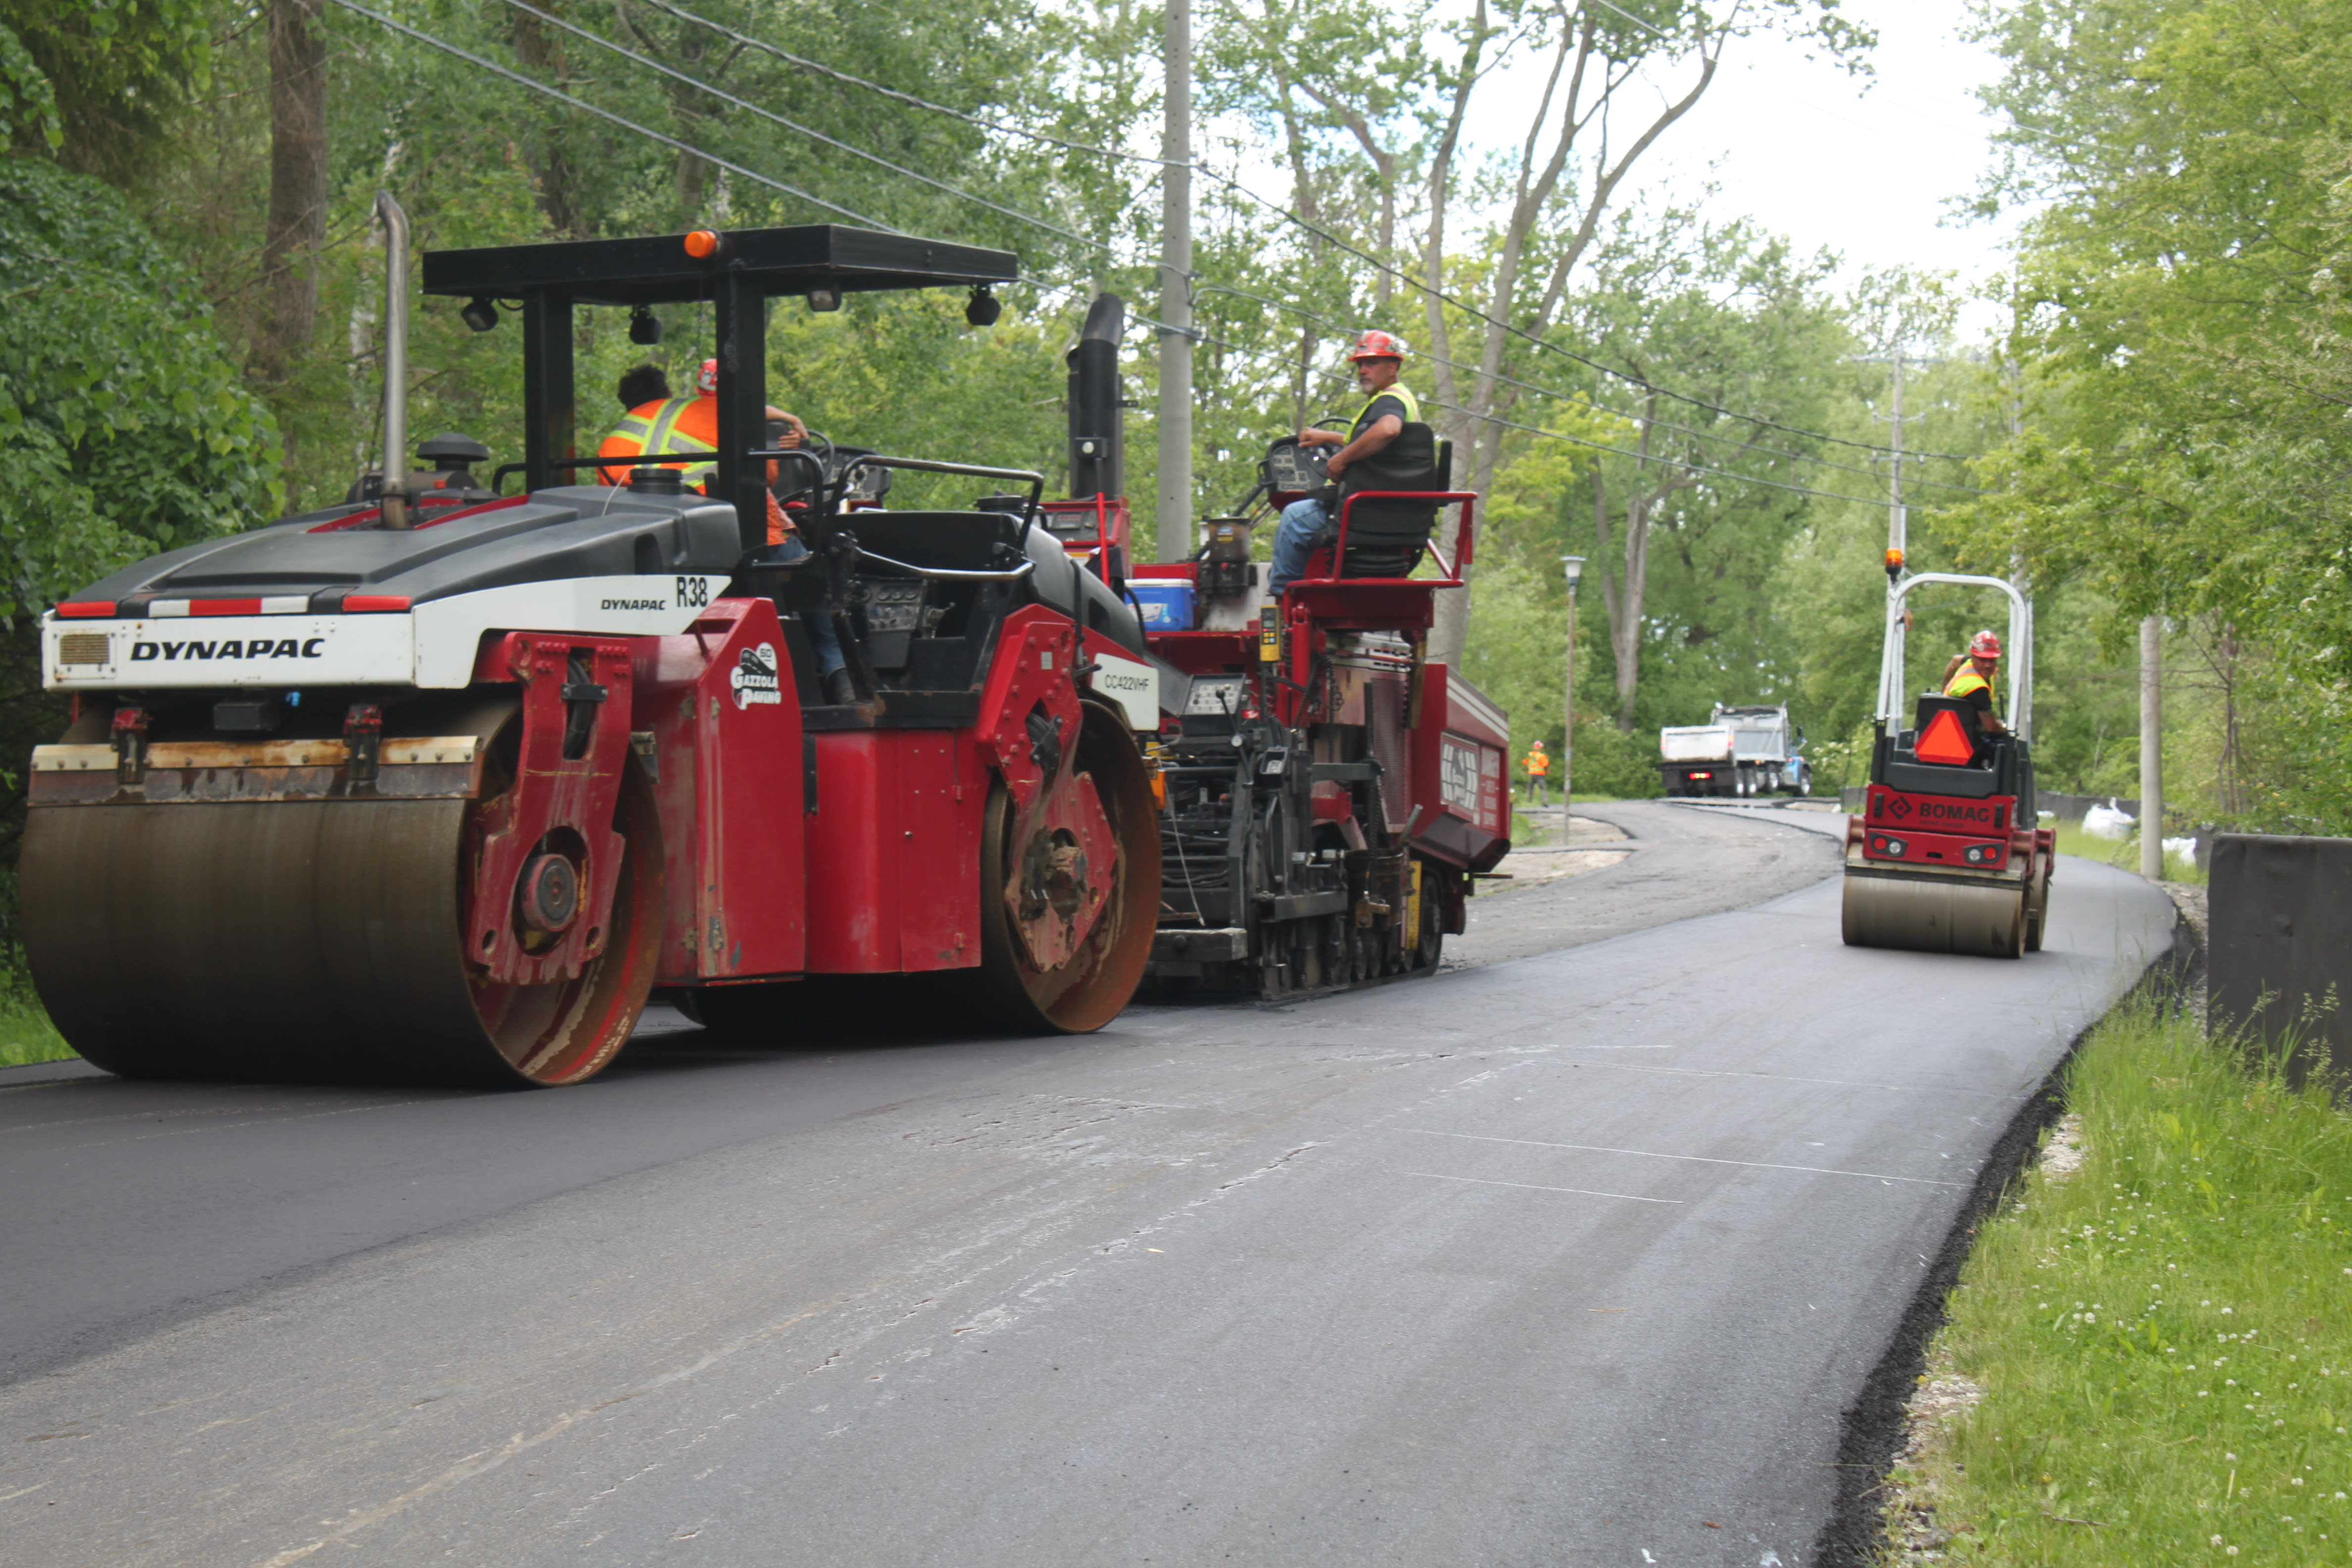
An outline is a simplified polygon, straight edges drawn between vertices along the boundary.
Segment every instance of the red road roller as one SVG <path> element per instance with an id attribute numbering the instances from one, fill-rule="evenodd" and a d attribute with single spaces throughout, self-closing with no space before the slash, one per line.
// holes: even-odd
<path id="1" fill-rule="evenodd" d="M 1849 818 L 1844 854 L 1843 936 L 1847 945 L 2014 958 L 2042 946 L 2054 854 L 2054 833 L 2038 826 L 2031 748 L 2032 664 L 2031 601 L 2004 578 L 1952 574 L 1905 574 L 1899 551 L 1888 552 L 1888 595 L 1874 750 L 1864 812 Z M 1935 689 L 1921 693 L 1906 712 L 1905 605 L 1915 589 L 1937 584 L 1993 589 L 2010 600 L 2007 733 L 1990 734 L 1968 703 Z"/>
<path id="2" fill-rule="evenodd" d="M 386 479 L 376 493 L 144 560 L 82 590 L 43 618 L 44 682 L 77 698 L 71 731 L 34 755 L 21 874 L 26 948 L 38 991 L 63 1036 L 91 1062 L 123 1075 L 478 1085 L 575 1084 L 614 1058 L 656 986 L 693 1007 L 787 1026 L 802 982 L 830 976 L 911 976 L 1015 1029 L 1090 1031 L 1124 1006 L 1150 958 L 1161 876 L 1152 780 L 1136 737 L 1160 712 L 1105 679 L 1148 664 L 1137 616 L 1043 526 L 1037 473 L 812 444 L 785 452 L 767 434 L 763 324 L 770 301 L 874 289 L 988 289 L 1019 276 L 1012 255 L 927 239 L 820 226 L 436 252 L 423 257 L 424 290 L 485 328 L 518 315 L 527 408 L 520 461 L 477 479 L 485 448 L 458 437 L 426 444 L 436 473 L 409 475 L 401 405 L 402 258 L 394 256 Z M 717 356 L 717 449 L 606 476 L 575 427 L 572 345 L 581 311 L 648 312 L 692 301 L 712 307 Z M 971 481 L 971 510 L 893 510 L 886 481 L 910 469 Z M 846 663 L 848 691 L 817 678 L 825 648 Z M 780 500 L 798 533 L 772 536 Z"/>

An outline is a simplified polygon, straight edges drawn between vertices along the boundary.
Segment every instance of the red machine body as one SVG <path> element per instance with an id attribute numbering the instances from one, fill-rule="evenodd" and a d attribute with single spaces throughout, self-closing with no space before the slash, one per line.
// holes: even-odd
<path id="1" fill-rule="evenodd" d="M 44 618 L 44 680 L 77 696 L 74 730 L 35 753 L 21 879 L 35 979 L 62 1032 L 90 1061 L 128 1075 L 553 1085 L 581 1081 L 613 1058 L 656 988 L 709 1022 L 792 1039 L 814 980 L 898 975 L 961 1026 L 1091 1030 L 1118 1015 L 1144 974 L 1160 901 L 1155 798 L 1136 729 L 1157 723 L 1156 671 L 1129 606 L 1049 531 L 1039 473 L 837 447 L 816 433 L 794 451 L 764 445 L 766 301 L 824 288 L 985 287 L 1018 275 L 1009 255 L 824 227 L 731 232 L 699 252 L 672 240 L 583 241 L 427 255 L 428 293 L 523 302 L 526 401 L 522 494 L 499 498 L 465 466 L 488 449 L 454 436 L 418 449 L 456 465 L 379 502 L 372 495 L 125 566 Z M 644 454 L 623 483 L 564 483 L 614 465 L 572 454 L 574 313 L 716 300 L 718 448 Z M 942 480 L 950 506 L 886 505 L 892 473 Z M 710 468 L 707 489 L 680 482 L 685 464 Z"/>
<path id="2" fill-rule="evenodd" d="M 1248 563 L 1246 531 L 1235 519 L 1212 520 L 1209 544 L 1192 562 L 1137 566 L 1136 590 L 1191 609 L 1146 637 L 1173 694 L 1155 750 L 1164 785 L 1161 915 L 1150 973 L 1158 980 L 1276 995 L 1433 972 L 1444 934 L 1462 931 L 1473 880 L 1508 852 L 1507 720 L 1456 671 L 1426 658 L 1438 593 L 1461 586 L 1475 544 L 1475 494 L 1439 489 L 1364 491 L 1341 502 L 1336 534 L 1281 596 L 1267 594 L 1263 565 Z M 1423 536 L 1365 569 L 1349 550 L 1355 507 L 1399 501 L 1432 519 L 1441 505 L 1461 509 L 1454 560 Z M 1409 574 L 1425 557 L 1433 574 Z"/>

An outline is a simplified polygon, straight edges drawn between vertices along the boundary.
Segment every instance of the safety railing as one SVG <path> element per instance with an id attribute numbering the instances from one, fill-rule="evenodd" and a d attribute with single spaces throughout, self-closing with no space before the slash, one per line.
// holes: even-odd
<path id="1" fill-rule="evenodd" d="M 1333 547 L 1331 574 L 1325 576 L 1301 576 L 1291 584 L 1355 582 L 1419 582 L 1435 588 L 1455 588 L 1465 585 L 1462 572 L 1474 563 L 1475 491 L 1359 491 L 1342 500 L 1337 537 Z M 1360 500 L 1407 500 L 1438 505 L 1458 504 L 1462 509 L 1455 542 L 1454 558 L 1450 562 L 1438 548 L 1435 527 L 1422 548 L 1444 575 L 1434 578 L 1412 578 L 1410 565 L 1405 574 L 1396 577 L 1370 577 L 1345 574 L 1348 535 L 1352 509 Z M 1412 565 L 1417 566 L 1422 557 L 1416 552 Z"/>

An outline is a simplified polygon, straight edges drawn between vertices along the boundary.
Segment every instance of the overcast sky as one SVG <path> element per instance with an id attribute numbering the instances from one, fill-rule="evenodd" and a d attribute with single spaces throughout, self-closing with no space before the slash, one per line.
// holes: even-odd
<path id="1" fill-rule="evenodd" d="M 1844 0 L 1845 14 L 1878 30 L 1874 78 L 1856 78 L 1775 37 L 1756 38 L 1734 46 L 1708 92 L 1648 156 L 1637 183 L 1652 197 L 1695 192 L 1710 174 L 1722 187 L 1713 210 L 1723 217 L 1745 213 L 1808 250 L 1827 245 L 1853 268 L 1903 264 L 1958 270 L 1964 286 L 2000 271 L 2012 224 L 1949 220 L 1945 204 L 1973 190 L 1990 158 L 1987 138 L 1993 122 L 1981 112 L 1972 90 L 1998 77 L 2000 61 L 1958 35 L 1965 16 L 1958 5 L 1913 0 Z M 1506 136 L 1525 73 L 1516 73 L 1508 90 L 1483 96 L 1496 112 L 1489 136 Z M 1966 329 L 1990 331 L 2001 314 L 1990 305 L 1969 311 Z"/>

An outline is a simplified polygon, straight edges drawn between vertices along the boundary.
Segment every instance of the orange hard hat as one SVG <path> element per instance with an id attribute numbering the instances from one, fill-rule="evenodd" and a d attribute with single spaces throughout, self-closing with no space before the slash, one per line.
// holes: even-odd
<path id="1" fill-rule="evenodd" d="M 1375 329 L 1363 331 L 1348 357 L 1351 363 L 1370 359 L 1404 359 L 1410 351 L 1402 339 L 1390 332 Z"/>
<path id="2" fill-rule="evenodd" d="M 698 389 L 704 395 L 714 395 L 717 389 L 718 381 L 719 361 L 714 357 L 703 361 L 698 373 L 697 383 Z"/>
<path id="3" fill-rule="evenodd" d="M 2003 656 L 2000 638 L 1990 628 L 1979 631 L 1971 640 L 1969 650 L 1971 657 L 1997 659 Z"/>

